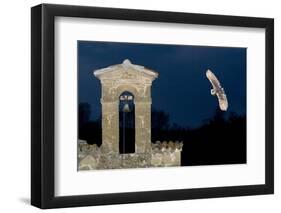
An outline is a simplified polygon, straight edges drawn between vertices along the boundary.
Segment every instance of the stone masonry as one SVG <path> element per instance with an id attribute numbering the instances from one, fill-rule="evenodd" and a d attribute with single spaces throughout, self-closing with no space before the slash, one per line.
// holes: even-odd
<path id="1" fill-rule="evenodd" d="M 102 91 L 101 97 L 102 113 L 102 144 L 100 148 L 95 145 L 89 145 L 84 141 L 78 140 L 78 170 L 103 169 L 126 168 L 148 167 L 157 166 L 180 166 L 180 156 L 182 147 L 182 143 L 167 142 L 152 144 L 151 141 L 151 86 L 153 81 L 158 77 L 158 73 L 142 66 L 133 64 L 127 59 L 122 63 L 94 71 L 94 76 L 100 79 Z M 135 116 L 135 153 L 123 154 L 119 154 L 119 97 L 125 91 L 134 94 Z"/>

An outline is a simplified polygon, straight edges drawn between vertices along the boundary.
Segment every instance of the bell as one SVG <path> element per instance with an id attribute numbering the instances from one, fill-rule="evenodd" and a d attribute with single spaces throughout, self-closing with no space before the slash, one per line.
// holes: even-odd
<path id="1" fill-rule="evenodd" d="M 130 112 L 129 104 L 127 103 L 126 103 L 123 108 L 123 112 Z"/>

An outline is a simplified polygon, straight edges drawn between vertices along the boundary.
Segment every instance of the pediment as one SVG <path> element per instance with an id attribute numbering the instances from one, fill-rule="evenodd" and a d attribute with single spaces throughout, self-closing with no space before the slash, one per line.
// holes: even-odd
<path id="1" fill-rule="evenodd" d="M 139 79 L 146 79 L 152 81 L 156 78 L 158 77 L 158 73 L 152 70 L 148 69 L 143 66 L 133 64 L 127 59 L 125 60 L 124 60 L 122 64 L 113 65 L 108 67 L 97 70 L 94 71 L 94 75 L 98 78 L 102 80 L 103 79 L 112 79 L 117 80 L 124 79 L 132 79 L 130 80 Z"/>

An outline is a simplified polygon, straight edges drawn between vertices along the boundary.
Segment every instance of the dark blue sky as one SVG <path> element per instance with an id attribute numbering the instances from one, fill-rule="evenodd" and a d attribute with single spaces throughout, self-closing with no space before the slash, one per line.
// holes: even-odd
<path id="1" fill-rule="evenodd" d="M 92 111 L 91 119 L 95 119 L 100 115 L 101 111 L 100 97 L 101 93 L 100 82 L 93 74 L 93 70 L 107 67 L 108 66 L 121 63 L 127 58 L 134 64 L 142 65 L 158 72 L 160 76 L 152 83 L 152 107 L 164 111 L 170 115 L 170 121 L 185 127 L 193 127 L 200 126 L 203 120 L 209 119 L 213 116 L 218 104 L 218 99 L 210 94 L 211 85 L 206 77 L 205 73 L 207 69 L 212 70 L 219 80 L 224 88 L 228 98 L 229 105 L 228 112 L 231 111 L 241 115 L 246 113 L 246 48 L 217 47 L 178 45 L 146 44 L 106 42 L 82 41 L 78 41 L 78 53 L 79 103 L 87 102 L 91 105 Z"/>

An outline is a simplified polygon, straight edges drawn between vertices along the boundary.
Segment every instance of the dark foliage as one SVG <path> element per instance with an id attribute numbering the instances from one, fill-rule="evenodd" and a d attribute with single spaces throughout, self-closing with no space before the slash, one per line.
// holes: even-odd
<path id="1" fill-rule="evenodd" d="M 232 112 L 227 115 L 218 109 L 215 112 L 213 118 L 209 120 L 205 120 L 203 125 L 197 128 L 190 128 L 182 127 L 174 123 L 170 125 L 169 116 L 166 112 L 153 109 L 151 115 L 152 122 L 151 137 L 153 143 L 157 141 L 183 141 L 184 144 L 182 154 L 182 166 L 199 165 L 235 164 L 246 163 L 246 116 L 240 116 Z M 96 121 L 91 121 L 89 108 L 87 104 L 79 104 L 79 138 L 86 140 L 90 144 L 96 143 L 97 145 L 101 145 L 101 119 L 97 119 Z M 129 118 L 133 118 L 133 112 L 127 114 L 128 118 L 125 131 L 127 136 L 132 139 L 134 138 L 135 132 L 131 125 L 134 120 Z M 126 153 L 134 151 L 134 143 L 127 143 L 125 149 Z M 119 143 L 120 152 L 123 153 L 123 147 L 122 143 Z M 120 120 L 120 127 L 122 127 L 122 120 Z M 122 118 L 121 113 L 119 118 Z"/>
<path id="2" fill-rule="evenodd" d="M 96 144 L 100 146 L 101 144 L 102 139 L 101 124 L 101 120 L 100 118 L 94 121 L 90 120 L 91 110 L 91 108 L 89 104 L 87 103 L 80 103 L 79 106 L 79 119 L 78 117 L 79 124 L 78 131 L 79 139 L 85 140 L 90 144 Z"/>
<path id="3" fill-rule="evenodd" d="M 198 128 L 192 129 L 179 127 L 175 124 L 168 128 L 152 128 L 152 142 L 161 141 L 183 141 L 184 144 L 182 154 L 182 166 L 193 165 L 201 165 L 224 164 L 231 164 L 246 163 L 246 116 L 239 116 L 231 112 L 227 119 L 225 117 L 225 113 L 217 109 L 212 119 L 205 121 L 205 124 Z M 159 112 L 157 115 L 152 114 L 152 116 L 159 116 Z M 153 119 L 157 121 L 157 118 Z"/>

